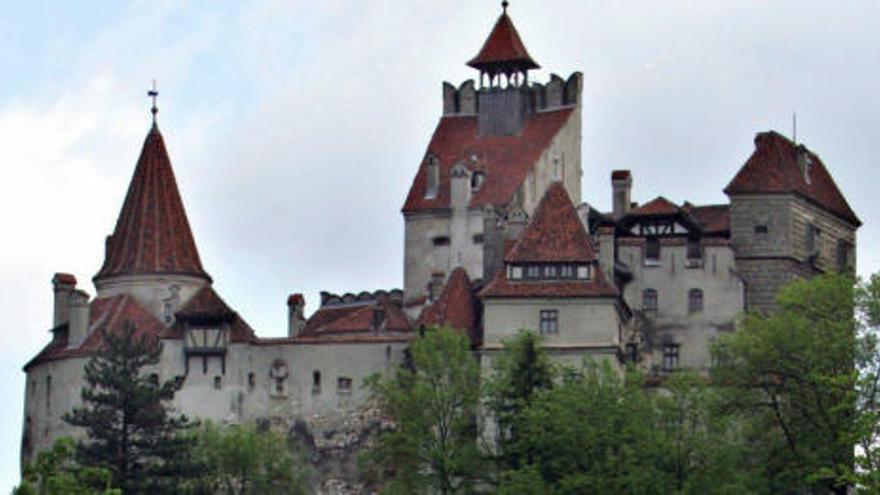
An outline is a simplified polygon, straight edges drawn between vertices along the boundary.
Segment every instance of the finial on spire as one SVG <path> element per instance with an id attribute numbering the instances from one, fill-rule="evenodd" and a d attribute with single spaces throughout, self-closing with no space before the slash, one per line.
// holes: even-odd
<path id="1" fill-rule="evenodd" d="M 157 98 L 159 94 L 157 87 L 156 81 L 154 78 L 152 81 L 152 88 L 148 92 L 148 97 L 152 98 L 152 103 L 151 112 L 153 120 L 153 124 L 156 125 L 156 116 L 158 112 L 157 102 Z"/>
<path id="2" fill-rule="evenodd" d="M 503 13 L 506 14 L 507 7 L 509 6 L 509 2 L 507 0 L 503 0 L 501 4 L 503 9 Z"/>

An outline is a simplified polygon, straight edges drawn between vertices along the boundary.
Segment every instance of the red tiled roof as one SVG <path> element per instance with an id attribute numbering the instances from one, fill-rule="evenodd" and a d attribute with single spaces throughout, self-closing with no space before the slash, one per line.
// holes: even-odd
<path id="1" fill-rule="evenodd" d="M 407 333 L 411 331 L 410 325 L 402 311 L 396 304 L 388 303 L 371 302 L 371 303 L 323 307 L 317 310 L 307 321 L 300 338 L 317 338 L 331 335 L 372 334 L 382 337 L 383 333 L 375 334 L 373 326 L 375 309 L 380 309 L 384 311 L 384 321 L 383 332 Z"/>
<path id="2" fill-rule="evenodd" d="M 704 233 L 721 233 L 730 231 L 730 216 L 729 205 L 712 205 L 698 206 L 688 205 L 682 209 L 690 215 L 698 222 Z"/>
<path id="3" fill-rule="evenodd" d="M 626 216 L 659 216 L 674 215 L 679 213 L 679 207 L 662 196 L 658 196 L 658 197 L 643 205 L 635 209 L 628 212 Z"/>
<path id="4" fill-rule="evenodd" d="M 506 13 L 502 13 L 478 54 L 466 64 L 476 69 L 492 71 L 493 68 L 507 66 L 517 69 L 535 69 L 540 67 L 528 53 L 517 31 L 510 18 Z"/>
<path id="5" fill-rule="evenodd" d="M 161 338 L 179 339 L 183 337 L 183 331 L 182 322 L 189 318 L 216 318 L 230 321 L 229 343 L 253 342 L 256 338 L 254 331 L 235 311 L 230 308 L 211 286 L 205 286 L 196 293 L 176 314 L 177 322 L 162 333 Z"/>
<path id="6" fill-rule="evenodd" d="M 162 135 L 155 124 L 147 135 L 113 234 L 107 238 L 105 260 L 95 280 L 119 275 L 142 274 L 185 274 L 211 279 L 202 267 L 195 242 L 184 209 Z"/>
<path id="7" fill-rule="evenodd" d="M 480 345 L 482 338 L 479 326 L 479 300 L 475 297 L 474 288 L 464 268 L 457 267 L 450 275 L 438 299 L 423 309 L 417 321 L 417 326 L 445 326 L 467 332 L 471 339 L 472 345 L 476 346 Z"/>
<path id="8" fill-rule="evenodd" d="M 474 192 L 470 202 L 471 207 L 489 204 L 499 206 L 506 205 L 523 182 L 551 141 L 568 120 L 573 111 L 570 107 L 558 110 L 538 113 L 525 118 L 523 129 L 517 136 L 477 136 L 477 116 L 449 116 L 441 118 L 426 151 L 426 156 L 433 155 L 439 162 L 439 177 L 438 192 L 435 198 L 425 198 L 428 166 L 425 159 L 414 179 L 402 209 L 404 213 L 449 208 L 451 171 L 455 164 L 464 163 L 469 169 L 482 171 L 485 175 L 485 181 L 478 191 Z M 471 160 L 475 155 L 477 162 Z"/>
<path id="9" fill-rule="evenodd" d="M 102 331 L 119 332 L 123 329 L 124 322 L 130 322 L 136 327 L 135 338 L 145 335 L 158 338 L 166 327 L 147 310 L 140 305 L 132 296 L 125 294 L 115 296 L 95 299 L 90 304 L 90 318 L 88 335 L 78 347 L 68 348 L 68 329 L 67 325 L 54 329 L 55 337 L 46 347 L 24 366 L 25 371 L 35 365 L 54 360 L 69 357 L 82 357 L 89 356 L 99 349 L 104 344 Z"/>
<path id="10" fill-rule="evenodd" d="M 505 262 L 590 262 L 596 259 L 590 240 L 564 187 L 561 182 L 554 182 L 548 188 L 538 205 L 532 219 L 511 250 L 505 257 Z"/>
<path id="11" fill-rule="evenodd" d="M 565 298 L 588 297 L 617 297 L 619 292 L 608 280 L 598 265 L 593 265 L 593 278 L 589 280 L 582 280 L 512 281 L 507 278 L 506 270 L 500 270 L 493 280 L 478 294 L 481 299 L 498 298 Z"/>
<path id="12" fill-rule="evenodd" d="M 776 132 L 770 131 L 757 134 L 755 141 L 755 150 L 724 191 L 727 195 L 754 193 L 797 193 L 829 210 L 841 218 L 859 226 L 861 222 L 848 204 L 821 160 L 817 155 Z M 809 184 L 805 179 L 799 164 L 799 150 L 807 154 L 812 164 L 809 170 Z"/>

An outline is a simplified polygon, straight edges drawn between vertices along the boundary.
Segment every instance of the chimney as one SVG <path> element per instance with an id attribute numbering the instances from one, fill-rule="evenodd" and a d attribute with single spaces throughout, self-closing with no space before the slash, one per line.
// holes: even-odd
<path id="1" fill-rule="evenodd" d="M 483 271 L 482 276 L 483 280 L 488 281 L 492 280 L 497 272 L 503 267 L 503 256 L 504 242 L 503 233 L 499 226 L 498 220 L 498 216 L 495 209 L 492 205 L 486 205 L 483 209 Z"/>
<path id="2" fill-rule="evenodd" d="M 69 321 L 68 297 L 75 289 L 77 282 L 75 276 L 67 273 L 56 273 L 52 280 L 54 297 L 53 320 L 53 328 L 57 327 Z"/>
<path id="3" fill-rule="evenodd" d="M 292 338 L 300 335 L 305 325 L 304 311 L 305 301 L 303 295 L 300 293 L 294 293 L 289 296 L 287 301 L 289 316 L 288 337 Z"/>
<path id="4" fill-rule="evenodd" d="M 73 290 L 68 296 L 69 315 L 68 347 L 78 347 L 86 337 L 88 332 L 90 315 L 89 300 L 89 295 L 85 292 L 81 290 Z"/>
<path id="5" fill-rule="evenodd" d="M 454 166 L 451 171 L 450 192 L 450 202 L 452 207 L 462 209 L 467 207 L 470 201 L 471 195 L 471 173 L 464 164 L 459 163 Z"/>
<path id="6" fill-rule="evenodd" d="M 632 178 L 629 170 L 613 170 L 611 176 L 613 199 L 613 217 L 619 218 L 625 215 L 630 210 L 631 204 L 631 196 Z"/>
<path id="7" fill-rule="evenodd" d="M 615 244 L 615 231 L 613 226 L 600 226 L 598 229 L 598 240 L 599 262 L 601 268 L 610 282 L 614 280 Z"/>

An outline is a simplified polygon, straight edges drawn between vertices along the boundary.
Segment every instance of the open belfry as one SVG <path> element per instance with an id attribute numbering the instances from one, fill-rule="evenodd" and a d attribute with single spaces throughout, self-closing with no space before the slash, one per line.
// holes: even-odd
<path id="1" fill-rule="evenodd" d="M 414 176 L 404 204 L 404 278 L 402 288 L 341 294 L 321 292 L 320 305 L 307 315 L 304 296 L 294 291 L 287 299 L 289 325 L 286 338 L 262 338 L 213 287 L 213 278 L 203 266 L 178 188 L 166 143 L 156 121 L 156 107 L 115 227 L 104 243 L 104 262 L 93 278 L 93 294 L 70 273 L 58 273 L 51 279 L 54 301 L 51 341 L 23 367 L 27 375 L 21 455 L 26 461 L 64 435 L 79 435 L 61 417 L 80 403 L 84 365 L 102 344 L 104 332 L 119 332 L 129 323 L 162 344 L 162 358 L 155 372 L 160 381 L 174 380 L 179 386 L 172 406 L 186 416 L 226 423 L 263 422 L 309 439 L 317 449 L 357 450 L 358 433 L 338 440 L 343 423 L 349 428 L 364 427 L 365 377 L 403 364 L 409 342 L 425 327 L 448 326 L 466 333 L 485 372 L 505 340 L 524 328 L 538 333 L 553 359 L 577 364 L 588 357 L 622 367 L 631 362 L 659 381 L 678 368 L 709 369 L 709 344 L 722 333 L 735 331 L 737 316 L 746 311 L 773 312 L 776 292 L 788 281 L 828 271 L 854 271 L 858 220 L 818 154 L 774 131 L 754 136 L 754 150 L 728 184 L 718 184 L 730 200 L 724 204 L 678 204 L 663 197 L 636 199 L 630 196 L 635 173 L 617 169 L 610 176 L 610 208 L 597 210 L 598 198 L 582 198 L 581 124 L 584 77 L 580 72 L 539 82 L 529 76 L 539 66 L 519 35 L 505 6 L 484 44 L 466 64 L 476 70 L 476 79 L 442 86 L 442 114 L 420 162 L 412 164 Z M 357 470 L 350 458 L 338 461 L 334 474 L 344 478 Z M 587 166 L 588 179 L 600 180 Z"/>

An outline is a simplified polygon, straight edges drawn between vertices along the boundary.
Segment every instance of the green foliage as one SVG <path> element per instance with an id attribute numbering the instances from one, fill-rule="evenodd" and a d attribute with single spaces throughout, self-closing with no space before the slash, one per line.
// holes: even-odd
<path id="1" fill-rule="evenodd" d="M 425 335 L 413 341 L 411 348 L 412 368 L 399 368 L 392 377 L 386 378 L 376 375 L 367 380 L 376 403 L 395 424 L 394 430 L 381 434 L 376 446 L 366 457 L 367 472 L 373 481 L 383 486 L 385 493 L 467 493 L 479 471 L 481 458 L 477 443 L 477 410 L 479 398 L 479 368 L 472 354 L 468 337 L 462 333 L 448 328 L 428 330 Z"/>
<path id="2" fill-rule="evenodd" d="M 120 487 L 125 494 L 144 493 L 173 493 L 182 478 L 193 475 L 189 456 L 190 442 L 178 433 L 192 425 L 186 418 L 170 414 L 165 404 L 174 397 L 175 385 L 171 380 L 162 384 L 146 375 L 145 368 L 158 365 L 162 347 L 154 340 L 143 336 L 135 338 L 135 327 L 127 321 L 123 331 L 117 334 L 107 332 L 103 337 L 106 344 L 85 366 L 86 385 L 82 391 L 83 406 L 73 410 L 64 416 L 65 422 L 86 429 L 88 440 L 78 443 L 77 454 L 80 464 L 108 469 L 112 475 L 114 486 Z"/>
<path id="3" fill-rule="evenodd" d="M 51 450 L 40 452 L 34 461 L 25 466 L 21 485 L 13 490 L 13 495 L 120 495 L 121 491 L 111 487 L 111 473 L 105 469 L 79 465 L 75 459 L 75 444 L 70 438 L 61 438 L 55 442 Z"/>
<path id="4" fill-rule="evenodd" d="M 232 495 L 263 494 L 284 494 L 295 495 L 308 493 L 305 463 L 293 450 L 283 434 L 267 429 L 262 431 L 253 425 L 237 425 L 222 427 L 206 422 L 190 433 L 194 441 L 194 460 L 202 469 L 199 477 L 181 485 L 181 493 Z"/>
<path id="5" fill-rule="evenodd" d="M 524 454 L 517 450 L 518 429 L 517 422 L 523 410 L 531 405 L 533 399 L 538 392 L 551 388 L 558 372 L 550 361 L 546 352 L 541 346 L 541 338 L 533 332 L 522 330 L 515 337 L 504 343 L 505 351 L 499 354 L 493 361 L 493 373 L 488 379 L 485 386 L 485 399 L 486 405 L 496 424 L 496 449 L 500 466 L 504 469 L 517 469 Z"/>
<path id="6" fill-rule="evenodd" d="M 868 409 L 875 410 L 876 397 L 865 397 L 866 380 L 876 382 L 876 372 L 871 373 L 863 366 L 877 359 L 872 337 L 867 339 L 858 318 L 860 306 L 870 313 L 876 307 L 877 299 L 870 296 L 871 286 L 855 288 L 853 279 L 837 274 L 829 274 L 787 285 L 778 295 L 779 311 L 769 315 L 747 314 L 737 332 L 722 341 L 714 351 L 721 365 L 713 371 L 713 377 L 725 394 L 726 410 L 741 417 L 752 442 L 754 455 L 761 458 L 766 468 L 767 492 L 790 493 L 807 490 L 824 490 L 836 493 L 846 493 L 854 478 L 854 446 Z"/>

